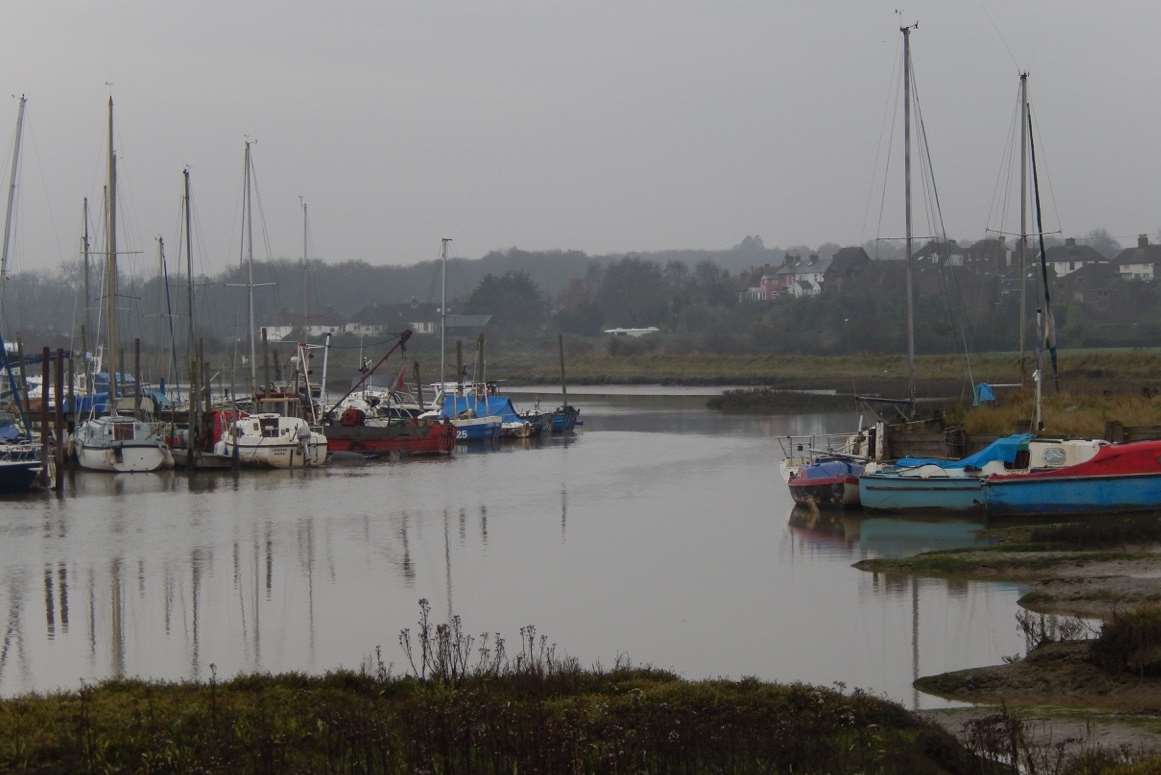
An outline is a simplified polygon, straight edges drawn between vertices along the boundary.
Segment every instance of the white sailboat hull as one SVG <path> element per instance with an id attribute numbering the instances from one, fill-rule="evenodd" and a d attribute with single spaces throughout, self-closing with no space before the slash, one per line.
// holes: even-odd
<path id="1" fill-rule="evenodd" d="M 279 468 L 283 469 L 320 466 L 325 463 L 327 452 L 327 443 L 325 437 L 313 432 L 311 439 L 306 445 L 295 443 L 267 443 L 251 444 L 241 443 L 236 445 L 239 464 L 249 467 Z M 231 462 L 235 454 L 235 444 L 228 440 L 222 440 L 215 445 L 214 452 L 216 456 Z"/>
<path id="2" fill-rule="evenodd" d="M 81 467 L 89 470 L 122 473 L 149 472 L 164 468 L 173 465 L 173 457 L 163 446 L 82 447 L 81 446 L 78 456 Z"/>
<path id="3" fill-rule="evenodd" d="M 122 473 L 147 472 L 174 466 L 174 459 L 163 439 L 158 425 L 122 416 L 107 416 L 86 421 L 79 426 L 73 440 L 80 466 L 88 470 Z"/>

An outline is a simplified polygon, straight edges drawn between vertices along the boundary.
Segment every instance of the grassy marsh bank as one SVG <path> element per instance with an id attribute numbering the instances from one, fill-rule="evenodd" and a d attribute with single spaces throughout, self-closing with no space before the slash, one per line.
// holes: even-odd
<path id="1" fill-rule="evenodd" d="M 780 390 L 769 388 L 752 388 L 754 389 L 728 390 L 721 395 L 712 397 L 706 402 L 707 408 L 730 413 L 760 414 L 785 414 L 823 412 L 857 412 L 858 406 L 853 396 L 815 393 L 798 391 Z"/>
<path id="2" fill-rule="evenodd" d="M 978 773 L 981 764 L 943 730 L 882 699 L 798 685 L 774 685 L 753 680 L 687 682 L 657 670 L 620 669 L 478 676 L 450 682 L 339 672 L 320 677 L 248 675 L 222 684 L 112 681 L 74 692 L 0 701 L 0 769 L 27 772 L 97 771 L 450 773 L 671 772 L 753 772 Z"/>
<path id="3" fill-rule="evenodd" d="M 1072 437 L 1104 438 L 1107 422 L 1115 421 L 1128 426 L 1161 425 L 1161 396 L 1121 393 L 1122 387 L 1084 392 L 1071 391 L 1047 396 L 1043 402 L 1043 415 L 1045 419 L 1045 434 Z M 949 413 L 949 421 L 961 424 L 968 435 L 999 435 L 1012 432 L 1023 423 L 1027 424 L 1033 413 L 1033 397 L 1029 390 L 1021 394 L 1012 395 L 995 407 L 972 407 Z"/>
<path id="4" fill-rule="evenodd" d="M 820 356 L 754 352 L 726 352 L 689 349 L 675 338 L 663 336 L 655 340 L 565 337 L 567 379 L 575 384 L 616 384 L 653 383 L 706 385 L 748 385 L 803 389 L 827 389 L 853 393 L 890 393 L 907 381 L 908 369 L 905 354 L 863 354 Z M 1094 386 L 1138 393 L 1143 386 L 1161 387 L 1161 348 L 1137 349 L 1061 349 L 1060 358 L 1062 388 L 1082 392 Z M 513 383 L 558 385 L 560 376 L 556 336 L 542 340 L 490 340 L 487 352 L 487 374 Z M 951 354 L 918 355 L 916 359 L 916 377 L 925 396 L 959 396 L 967 382 L 963 355 Z M 1018 357 L 1013 351 L 973 354 L 972 367 L 976 381 L 1012 383 L 1020 381 Z M 414 337 L 405 356 L 408 363 L 418 358 L 425 381 L 438 380 L 438 339 Z M 330 365 L 335 378 L 358 367 L 359 346 L 348 343 L 332 351 Z M 465 363 L 474 363 L 473 339 L 463 339 Z M 455 341 L 448 340 L 450 362 L 455 362 Z M 399 362 L 393 358 L 384 373 L 397 371 Z M 229 363 L 230 353 L 223 353 L 213 359 Z M 369 345 L 367 355 L 375 356 Z"/>
<path id="5" fill-rule="evenodd" d="M 907 359 L 903 354 L 857 354 L 841 356 L 815 356 L 767 353 L 667 352 L 663 348 L 617 352 L 599 340 L 570 340 L 565 344 L 569 379 L 580 382 L 671 381 L 691 380 L 698 384 L 749 384 L 808 389 L 832 389 L 854 393 L 873 392 L 878 386 L 905 384 L 908 373 Z M 1061 382 L 1063 390 L 1086 389 L 1096 385 L 1137 393 L 1143 386 L 1161 386 L 1161 349 L 1081 349 L 1060 351 Z M 555 341 L 542 346 L 510 351 L 501 346 L 489 355 L 489 372 L 512 379 L 551 383 L 560 380 Z M 917 355 L 916 378 L 921 383 L 956 395 L 967 380 L 963 356 L 955 354 Z M 972 369 L 976 381 L 1015 383 L 1020 381 L 1018 355 L 1010 351 L 972 355 Z"/>

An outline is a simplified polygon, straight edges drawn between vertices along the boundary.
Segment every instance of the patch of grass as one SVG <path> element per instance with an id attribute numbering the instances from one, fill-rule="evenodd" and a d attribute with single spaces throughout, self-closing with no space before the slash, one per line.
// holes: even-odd
<path id="1" fill-rule="evenodd" d="M 1108 395 L 1098 390 L 1047 395 L 1043 401 L 1044 435 L 1098 438 L 1104 437 L 1106 422 L 1117 421 L 1127 426 L 1161 425 L 1161 398 L 1136 394 L 1114 393 Z M 1029 422 L 1033 415 L 1033 395 L 1030 389 L 1020 394 L 1009 396 L 995 407 L 975 407 L 965 410 L 962 415 L 962 424 L 968 435 L 1001 435 L 1013 432 L 1020 424 Z M 1113 384 L 1109 388 L 1115 390 L 1124 387 Z"/>
<path id="2" fill-rule="evenodd" d="M 1069 775 L 1155 775 L 1161 771 L 1161 756 L 1148 756 L 1127 764 L 1104 764 L 1101 769 L 1089 770 L 1078 769 L 1069 773 Z"/>
<path id="3" fill-rule="evenodd" d="M 1092 643 L 1090 653 L 1093 662 L 1109 672 L 1132 672 L 1143 678 L 1161 676 L 1161 606 L 1143 606 L 1129 611 L 1115 611 L 1111 619 L 1103 624 L 1100 634 Z"/>
<path id="4" fill-rule="evenodd" d="M 614 669 L 557 675 L 469 678 L 454 684 L 344 672 L 313 678 L 297 674 L 244 676 L 220 685 L 113 681 L 76 692 L 17 698 L 0 703 L 0 769 L 25 772 L 168 771 L 252 773 L 336 771 L 378 773 L 445 772 L 479 773 L 636 772 L 785 772 L 976 773 L 979 765 L 949 736 L 893 704 L 872 697 L 798 685 L 782 686 L 752 680 L 687 682 L 659 670 Z"/>
<path id="5" fill-rule="evenodd" d="M 1027 533 L 1028 541 L 1054 546 L 1092 547 L 1096 546 L 1137 545 L 1161 542 L 1161 514 L 1145 514 L 1128 516 L 1110 517 L 1058 524 L 1031 527 Z"/>
<path id="6" fill-rule="evenodd" d="M 568 378 L 578 383 L 669 382 L 696 384 L 760 384 L 785 387 L 830 388 L 853 392 L 874 391 L 889 385 L 905 388 L 908 372 L 906 355 L 865 353 L 825 356 L 765 352 L 733 353 L 707 350 L 691 351 L 688 338 L 663 335 L 647 353 L 610 354 L 606 337 L 566 338 Z M 1161 370 L 1161 349 L 1111 348 L 1060 350 L 1061 382 L 1067 389 L 1080 394 L 1092 387 L 1098 396 L 1105 388 L 1115 393 L 1138 392 L 1144 387 L 1158 387 Z M 540 348 L 524 343 L 512 348 L 498 341 L 489 353 L 489 371 L 507 379 L 552 384 L 559 380 L 559 363 L 556 359 L 556 337 Z M 925 395 L 956 395 L 965 380 L 962 354 L 925 354 L 915 357 L 916 377 Z M 997 383 L 1019 382 L 1018 356 L 1011 352 L 974 353 L 972 359 L 975 378 Z M 433 363 L 438 364 L 438 347 Z M 425 363 L 425 373 L 433 373 Z"/>
<path id="7" fill-rule="evenodd" d="M 721 395 L 710 398 L 707 402 L 708 408 L 729 413 L 775 414 L 787 414 L 807 412 L 834 412 L 855 411 L 857 407 L 854 398 L 848 395 L 821 394 L 763 388 L 754 388 L 741 390 L 727 390 Z"/>
<path id="8" fill-rule="evenodd" d="M 1135 560 L 1154 556 L 1143 553 L 1096 551 L 1061 551 L 1050 545 L 1000 545 L 935 551 L 898 559 L 870 559 L 854 563 L 854 568 L 874 572 L 972 578 L 979 577 L 993 578 L 998 577 L 1025 578 L 1058 566 L 1075 565 L 1117 560 Z"/>

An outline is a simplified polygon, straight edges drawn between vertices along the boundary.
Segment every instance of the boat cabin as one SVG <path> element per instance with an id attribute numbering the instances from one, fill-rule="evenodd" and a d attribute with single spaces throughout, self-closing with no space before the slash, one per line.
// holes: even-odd
<path id="1" fill-rule="evenodd" d="M 274 414 L 285 417 L 304 419 L 303 404 L 301 397 L 294 394 L 277 393 L 257 396 L 255 402 L 255 413 L 262 414 Z"/>
<path id="2" fill-rule="evenodd" d="M 1012 471 L 1035 471 L 1059 468 L 1080 464 L 1092 459 L 1102 447 L 1107 446 L 1109 442 L 1102 440 L 1037 438 L 1028 441 L 1026 446 L 1020 449 L 1012 463 L 989 462 L 981 470 L 986 475 L 1008 473 Z"/>

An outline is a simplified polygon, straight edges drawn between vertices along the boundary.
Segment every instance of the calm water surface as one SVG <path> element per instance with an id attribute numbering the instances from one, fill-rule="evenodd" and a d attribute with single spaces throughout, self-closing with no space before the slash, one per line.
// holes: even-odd
<path id="1" fill-rule="evenodd" d="M 0 502 L 0 694 L 77 687 L 81 681 L 121 675 L 176 679 L 207 677 L 212 662 L 221 677 L 241 671 L 357 668 L 378 644 L 399 665 L 398 630 L 414 623 L 418 598 L 429 598 L 438 617 L 459 613 L 470 631 L 499 631 L 514 640 L 521 625 L 532 624 L 582 661 L 612 663 L 619 653 L 693 677 L 745 676 L 864 687 L 909 705 L 938 706 L 910 689 L 914 675 L 994 663 L 1022 647 L 1013 620 L 1019 589 L 1011 585 L 886 578 L 853 570 L 849 564 L 865 557 L 898 555 L 968 541 L 975 526 L 959 523 L 847 518 L 809 527 L 791 526 L 792 504 L 777 471 L 777 435 L 849 429 L 854 418 L 839 416 L 776 418 L 724 417 L 702 409 L 704 397 L 622 395 L 584 400 L 585 427 L 576 437 L 438 460 L 302 471 L 188 476 L 75 474 L 62 500 L 46 495 Z"/>

